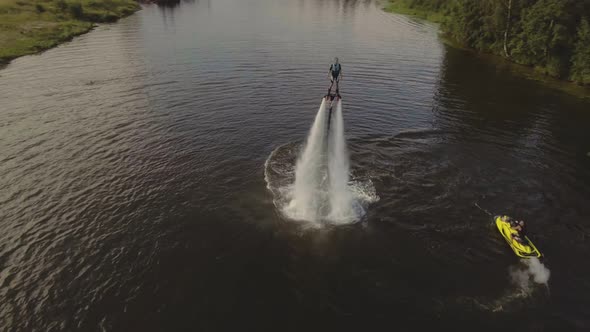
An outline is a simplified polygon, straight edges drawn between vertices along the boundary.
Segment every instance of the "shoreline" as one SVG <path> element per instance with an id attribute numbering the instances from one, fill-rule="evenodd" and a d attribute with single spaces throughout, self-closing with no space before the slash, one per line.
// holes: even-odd
<path id="1" fill-rule="evenodd" d="M 140 4 L 133 0 L 117 0 L 106 3 L 102 0 L 84 1 L 77 3 L 68 3 L 62 0 L 58 0 L 52 3 L 44 2 L 36 2 L 37 0 L 18 1 L 10 0 L 0 0 L 0 70 L 6 68 L 15 59 L 23 56 L 38 54 L 70 41 L 76 37 L 90 32 L 101 23 L 114 23 L 141 10 Z"/>
<path id="2" fill-rule="evenodd" d="M 72 41 L 74 38 L 90 32 L 97 27 L 98 23 L 92 23 L 88 28 L 64 37 L 63 39 L 59 40 L 52 41 L 51 44 L 44 48 L 40 48 L 29 53 L 24 53 L 12 56 L 6 57 L 0 57 L 0 70 L 5 68 L 14 60 L 21 57 L 32 55 L 37 55 L 56 47 L 62 44 Z"/>
<path id="3" fill-rule="evenodd" d="M 590 99 L 590 86 L 586 85 L 581 85 L 573 81 L 553 77 L 540 72 L 533 67 L 514 62 L 496 54 L 481 52 L 463 45 L 445 35 L 439 28 L 439 37 L 444 44 L 448 46 L 462 51 L 471 53 L 472 55 L 483 59 L 497 67 L 508 71 L 525 79 L 535 81 L 547 87 L 584 99 Z M 410 8 L 403 3 L 395 0 L 381 0 L 382 8 L 386 12 L 421 19 L 433 23 L 438 24 L 442 23 L 443 14 L 429 12 L 425 10 Z"/>
<path id="4" fill-rule="evenodd" d="M 420 9 L 415 8 L 411 8 L 402 2 L 400 2 L 393 0 L 380 0 L 380 4 L 382 2 L 383 10 L 389 13 L 394 13 L 414 17 L 418 18 L 434 23 L 440 23 L 444 20 L 444 15 L 442 14 Z"/>

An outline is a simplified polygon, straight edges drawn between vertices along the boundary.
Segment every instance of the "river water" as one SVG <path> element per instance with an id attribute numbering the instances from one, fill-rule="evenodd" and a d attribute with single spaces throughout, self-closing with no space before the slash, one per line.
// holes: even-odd
<path id="1" fill-rule="evenodd" d="M 435 25 L 383 12 L 375 2 L 347 0 L 201 0 L 165 7 L 150 5 L 116 24 L 103 26 L 43 54 L 16 59 L 0 73 L 0 331 L 249 331 L 470 329 L 579 330 L 590 328 L 590 103 L 519 77 L 476 56 L 441 44 Z M 268 182 L 269 165 L 291 168 L 328 85 L 327 71 L 333 56 L 341 57 L 343 112 L 351 161 L 351 177 L 370 183 L 376 196 L 360 221 L 351 224 L 310 228 L 281 216 Z M 527 290 L 512 282 L 510 271 L 520 264 L 487 216 L 475 203 L 494 214 L 507 214 L 527 220 L 530 236 L 545 256 L 544 265 L 552 271 L 548 286 L 534 284 Z"/>

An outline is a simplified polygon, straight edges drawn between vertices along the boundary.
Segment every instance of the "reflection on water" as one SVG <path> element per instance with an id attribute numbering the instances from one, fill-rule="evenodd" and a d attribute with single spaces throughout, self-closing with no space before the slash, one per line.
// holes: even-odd
<path id="1" fill-rule="evenodd" d="M 139 13 L 112 25 L 104 25 L 68 43 L 37 56 L 19 58 L 0 72 L 0 228 L 0 325 L 11 331 L 90 331 L 239 330 L 373 329 L 392 324 L 428 329 L 469 324 L 474 328 L 580 328 L 589 324 L 590 286 L 586 280 L 588 255 L 590 180 L 588 103 L 539 86 L 439 43 L 436 25 L 385 13 L 372 1 L 318 0 L 198 0 L 174 2 L 173 6 L 146 5 Z M 307 232 L 284 220 L 276 210 L 263 178 L 264 162 L 277 146 L 295 146 L 304 139 L 327 85 L 328 64 L 336 54 L 342 61 L 344 78 L 341 88 L 347 139 L 350 143 L 352 178 L 371 181 L 381 199 L 369 206 L 365 218 L 356 225 Z M 472 205 L 476 202 L 494 212 L 524 217 L 552 272 L 551 295 L 539 290 L 529 298 L 503 302 L 513 290 L 507 270 L 515 261 L 486 216 Z M 510 309 L 491 314 L 499 303 Z"/>

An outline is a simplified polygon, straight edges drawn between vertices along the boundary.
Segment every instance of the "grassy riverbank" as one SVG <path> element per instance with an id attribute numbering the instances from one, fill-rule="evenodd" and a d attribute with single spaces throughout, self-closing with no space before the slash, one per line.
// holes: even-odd
<path id="1" fill-rule="evenodd" d="M 24 55 L 36 53 L 50 48 L 92 29 L 94 23 L 115 21 L 120 18 L 131 14 L 140 8 L 135 0 L 75 0 L 71 1 L 61 0 L 0 0 L 0 65 L 5 64 L 12 59 Z"/>
<path id="2" fill-rule="evenodd" d="M 427 9 L 420 7 L 412 6 L 412 4 L 406 1 L 402 0 L 391 0 L 386 3 L 384 9 L 389 12 L 392 12 L 405 15 L 413 16 L 433 22 L 438 23 L 442 23 L 445 17 L 444 14 L 432 9 Z"/>

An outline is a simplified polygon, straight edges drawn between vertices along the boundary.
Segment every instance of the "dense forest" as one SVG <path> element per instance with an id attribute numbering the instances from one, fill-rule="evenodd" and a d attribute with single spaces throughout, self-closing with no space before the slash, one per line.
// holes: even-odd
<path id="1" fill-rule="evenodd" d="M 441 27 L 446 36 L 465 46 L 483 52 L 500 55 L 516 63 L 532 66 L 544 74 L 573 81 L 582 84 L 590 84 L 590 0 L 393 0 L 406 6 L 424 12 L 433 12 L 442 17 Z"/>

